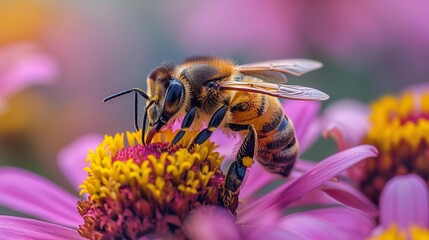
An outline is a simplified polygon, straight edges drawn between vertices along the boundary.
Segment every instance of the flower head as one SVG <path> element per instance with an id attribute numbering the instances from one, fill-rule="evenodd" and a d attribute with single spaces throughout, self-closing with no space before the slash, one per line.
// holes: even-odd
<path id="1" fill-rule="evenodd" d="M 400 97 L 386 96 L 375 102 L 371 106 L 368 112 L 354 108 L 355 112 L 353 119 L 346 112 L 345 107 L 350 107 L 350 104 L 338 104 L 332 107 L 329 113 L 336 111 L 336 115 L 328 116 L 329 122 L 334 123 L 328 128 L 328 132 L 337 139 L 338 145 L 342 148 L 362 142 L 373 145 L 379 149 L 380 153 L 378 156 L 370 159 L 355 169 L 356 173 L 355 177 L 361 189 L 373 202 L 377 203 L 381 192 L 387 181 L 397 175 L 402 175 L 413 173 L 422 176 L 427 183 L 429 180 L 429 90 L 422 88 L 420 92 L 412 91 L 404 92 Z"/>
<path id="2" fill-rule="evenodd" d="M 168 233 L 178 238 L 184 237 L 181 228 L 182 223 L 190 211 L 204 205 L 217 205 L 222 198 L 224 177 L 220 169 L 222 158 L 214 150 L 215 146 L 213 142 L 208 141 L 201 145 L 194 145 L 191 150 L 187 147 L 191 139 L 185 138 L 177 145 L 170 145 L 171 131 L 159 135 L 158 140 L 162 136 L 165 142 L 156 141 L 147 145 L 141 145 L 141 132 L 127 133 L 128 147 L 124 143 L 124 134 L 117 134 L 113 137 L 107 136 L 95 151 L 91 151 L 88 156 L 89 167 L 85 168 L 89 176 L 83 181 L 81 194 L 86 192 L 89 196 L 87 201 L 79 201 L 78 206 L 79 212 L 85 223 L 79 227 L 79 233 L 84 237 L 92 239 L 99 238 L 136 238 L 149 234 L 160 233 Z"/>

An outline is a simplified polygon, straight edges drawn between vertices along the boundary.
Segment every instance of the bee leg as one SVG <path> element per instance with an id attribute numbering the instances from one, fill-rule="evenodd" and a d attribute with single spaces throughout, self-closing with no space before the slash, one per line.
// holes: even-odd
<path id="1" fill-rule="evenodd" d="M 248 130 L 249 131 L 242 144 L 237 154 L 234 162 L 230 166 L 227 172 L 225 182 L 225 188 L 223 204 L 234 214 L 236 209 L 238 205 L 238 198 L 239 190 L 245 178 L 247 168 L 251 167 L 253 163 L 254 154 L 256 147 L 256 140 L 257 136 L 253 125 L 229 124 L 227 125 L 231 130 L 236 131 Z"/>
<path id="2" fill-rule="evenodd" d="M 201 144 L 207 140 L 211 135 L 214 130 L 218 127 L 224 118 L 225 115 L 228 109 L 228 106 L 224 106 L 222 107 L 216 111 L 210 120 L 207 128 L 203 130 L 196 136 L 191 145 L 196 144 Z"/>
<path id="3" fill-rule="evenodd" d="M 231 130 L 236 131 L 248 130 L 249 131 L 236 155 L 235 161 L 231 165 L 228 171 L 226 176 L 226 180 L 225 184 L 226 188 L 234 192 L 238 191 L 245 177 L 246 169 L 252 165 L 255 151 L 256 147 L 256 140 L 257 136 L 253 125 L 229 124 L 227 125 Z"/>
<path id="4" fill-rule="evenodd" d="M 178 143 L 182 138 L 191 125 L 195 117 L 196 108 L 192 107 L 187 113 L 185 116 L 183 121 L 181 125 L 181 129 L 179 131 L 175 136 L 172 141 L 172 143 L 173 145 Z"/>

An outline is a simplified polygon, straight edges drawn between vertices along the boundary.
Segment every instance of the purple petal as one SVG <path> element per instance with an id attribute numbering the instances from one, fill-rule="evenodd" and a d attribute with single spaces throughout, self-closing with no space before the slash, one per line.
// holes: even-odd
<path id="1" fill-rule="evenodd" d="M 330 208 L 319 209 L 293 214 L 288 216 L 282 221 L 281 226 L 292 232 L 302 236 L 308 239 L 365 239 L 376 225 L 373 219 L 367 215 L 353 210 L 342 207 L 332 207 Z M 310 224 L 299 225 L 300 221 L 305 221 Z"/>
<path id="2" fill-rule="evenodd" d="M 304 214 L 292 214 L 285 218 L 280 224 L 283 229 L 287 229 L 288 231 L 293 233 L 304 239 L 332 240 L 337 240 L 350 239 L 351 236 L 348 236 L 335 227 L 320 219 Z"/>
<path id="3" fill-rule="evenodd" d="M 241 143 L 241 138 L 237 136 L 239 135 L 227 134 L 219 130 L 213 132 L 212 136 L 210 138 L 211 141 L 215 142 L 218 147 L 214 150 L 218 152 L 219 152 L 221 156 L 225 156 L 225 158 L 229 160 L 234 159 L 235 159 L 236 152 L 237 152 L 239 148 Z"/>
<path id="4" fill-rule="evenodd" d="M 351 100 L 343 100 L 335 103 L 329 106 L 325 111 L 323 117 L 323 125 L 327 136 L 331 133 L 334 134 L 334 140 L 340 140 L 343 141 L 339 143 L 340 150 L 360 144 L 361 140 L 368 131 L 369 127 L 368 117 L 369 113 L 369 110 L 367 106 L 361 103 Z"/>
<path id="5" fill-rule="evenodd" d="M 83 169 L 85 165 L 85 161 L 86 157 L 89 152 L 89 149 L 94 149 L 103 141 L 103 136 L 96 134 L 89 134 L 82 136 L 70 144 L 61 151 L 58 156 L 59 165 L 64 175 L 75 189 L 79 191 L 79 185 L 81 185 L 86 177 L 87 177 L 87 173 Z"/>
<path id="6" fill-rule="evenodd" d="M 314 101 L 304 101 L 292 100 L 288 100 L 283 102 L 283 108 L 286 115 L 291 119 L 293 123 L 295 128 L 295 132 L 300 145 L 300 150 L 303 151 L 309 146 L 316 140 L 320 133 L 320 129 L 315 120 L 318 118 L 317 115 L 319 112 L 321 106 L 320 102 Z"/>
<path id="7" fill-rule="evenodd" d="M 402 229 L 407 229 L 412 225 L 417 225 L 424 228 L 429 227 L 429 195 L 427 186 L 422 178 L 413 174 L 403 176 L 397 176 L 391 179 L 386 185 L 380 197 L 380 221 L 382 226 L 386 229 L 392 224 L 398 224 Z"/>
<path id="8" fill-rule="evenodd" d="M 204 240 L 241 239 L 239 231 L 235 222 L 234 216 L 227 210 L 223 208 L 211 206 L 207 206 L 199 209 L 189 215 L 184 224 L 183 228 L 187 236 L 195 240 L 204 239 Z"/>
<path id="9" fill-rule="evenodd" d="M 377 207 L 365 196 L 360 192 L 351 186 L 345 183 L 339 182 L 340 183 L 334 182 L 328 182 L 323 185 L 321 190 L 325 192 L 329 196 L 335 200 L 339 203 L 348 207 L 354 208 L 361 211 L 366 213 L 372 216 L 376 216 L 378 213 Z"/>
<path id="10" fill-rule="evenodd" d="M 317 164 L 314 168 L 306 172 L 300 177 L 278 188 L 252 204 L 243 209 L 242 214 L 246 215 L 249 214 L 255 214 L 260 211 L 265 211 L 273 207 L 283 209 L 293 202 L 310 192 L 314 190 L 351 166 L 367 158 L 372 157 L 377 155 L 377 151 L 374 147 L 367 145 L 362 145 L 338 153 L 331 156 Z"/>
<path id="11" fill-rule="evenodd" d="M 57 64 L 54 59 L 40 51 L 37 46 L 31 43 L 16 43 L 0 50 L 0 95 L 4 96 L 8 96 L 30 85 L 51 82 L 57 74 L 58 70 Z"/>
<path id="12" fill-rule="evenodd" d="M 306 193 L 315 189 L 325 183 L 339 174 L 343 171 L 357 163 L 367 158 L 377 156 L 377 151 L 374 147 L 367 145 L 363 145 L 361 146 L 355 147 L 338 153 L 331 156 L 322 161 L 313 168 L 305 173 L 299 178 L 292 182 L 277 195 L 274 204 L 281 206 L 283 208 L 292 202 L 301 197 Z"/>
<path id="13" fill-rule="evenodd" d="M 300 236 L 299 236 L 292 232 L 287 230 L 287 229 L 273 225 L 268 227 L 263 228 L 256 232 L 252 231 L 254 227 L 252 226 L 243 226 L 241 227 L 243 231 L 244 232 L 248 233 L 244 239 L 253 240 L 267 239 L 272 240 L 283 240 L 287 239 L 298 240 L 304 240 L 306 239 Z M 251 231 L 247 231 L 248 228 Z"/>
<path id="14" fill-rule="evenodd" d="M 311 169 L 315 167 L 316 166 L 316 162 L 303 159 L 297 159 L 295 164 L 294 169 L 302 171 L 306 171 Z"/>
<path id="15" fill-rule="evenodd" d="M 1 239 L 6 240 L 26 239 L 39 240 L 50 240 L 73 239 L 82 239 L 78 233 L 75 229 L 65 227 L 53 224 L 35 220 L 26 218 L 15 217 L 9 216 L 0 216 L 0 233 Z"/>
<path id="16" fill-rule="evenodd" d="M 67 192 L 47 179 L 30 172 L 16 168 L 0 168 L 0 194 L 1 192 L 0 204 L 11 209 L 38 217 L 45 220 L 63 225 L 72 226 L 76 227 L 83 221 L 78 213 L 76 204 L 79 199 Z"/>

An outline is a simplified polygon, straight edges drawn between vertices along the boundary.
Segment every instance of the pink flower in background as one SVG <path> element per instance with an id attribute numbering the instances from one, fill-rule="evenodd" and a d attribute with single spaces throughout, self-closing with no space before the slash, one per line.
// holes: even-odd
<path id="1" fill-rule="evenodd" d="M 75 228 L 80 224 L 82 220 L 76 208 L 76 203 L 78 199 L 77 195 L 73 195 L 63 189 L 51 181 L 43 177 L 21 169 L 9 167 L 2 167 L 0 170 L 0 194 L 1 192 L 0 205 L 8 208 L 31 215 L 43 221 L 20 217 L 4 216 L 0 216 L 0 236 L 4 239 L 15 239 L 19 238 L 28 239 L 81 239 Z M 81 183 L 85 177 L 85 172 L 82 171 L 85 157 L 89 148 L 94 147 L 101 141 L 102 136 L 92 134 L 81 137 L 59 153 L 59 160 L 60 168 L 73 186 L 78 190 L 77 185 Z"/>
<path id="2" fill-rule="evenodd" d="M 6 106 L 5 99 L 11 95 L 24 88 L 36 84 L 47 84 L 52 82 L 58 74 L 58 68 L 57 64 L 52 57 L 40 51 L 38 47 L 32 43 L 26 42 L 21 42 L 8 45 L 0 48 L 0 112 L 5 109 Z"/>
<path id="3" fill-rule="evenodd" d="M 260 165 L 256 164 L 250 168 L 248 177 L 240 193 L 240 201 L 236 220 L 229 212 L 216 207 L 203 208 L 193 214 L 185 221 L 184 231 L 195 239 L 211 236 L 215 239 L 221 239 L 219 228 L 223 228 L 223 237 L 242 237 L 257 239 L 262 236 L 267 236 L 273 239 L 283 239 L 290 236 L 299 239 L 311 239 L 317 236 L 321 239 L 358 239 L 369 234 L 374 225 L 372 218 L 376 211 L 374 206 L 358 192 L 343 182 L 331 181 L 343 171 L 366 158 L 375 156 L 375 150 L 369 146 L 359 146 L 333 155 L 316 165 L 299 159 L 296 168 L 288 180 L 278 178 L 267 173 Z M 0 173 L 0 192 L 2 193 L 1 204 L 17 211 L 23 212 L 54 224 L 24 218 L 1 216 L 0 233 L 7 233 L 11 240 L 15 236 L 63 238 L 79 238 L 76 229 L 83 222 L 76 209 L 77 198 L 48 180 L 29 172 L 13 168 L 3 168 Z M 319 128 L 314 120 L 319 107 L 318 103 L 292 101 L 284 106 L 290 117 L 295 119 L 296 132 L 299 138 L 303 151 L 316 138 Z M 100 140 L 99 136 L 89 135 L 74 143 L 60 153 L 60 166 L 74 186 L 85 178 L 85 174 L 82 170 L 83 156 L 89 146 Z M 261 191 L 274 182 L 281 183 L 278 187 L 268 193 L 261 195 Z M 298 211 L 298 212 L 284 215 L 284 211 Z M 26 228 L 16 228 L 17 223 Z M 320 207 L 314 210 L 314 206 Z"/>
<path id="4" fill-rule="evenodd" d="M 331 136 L 335 139 L 340 150 L 364 143 L 374 145 L 379 151 L 379 155 L 350 169 L 349 173 L 356 184 L 374 203 L 378 203 L 380 193 L 388 180 L 397 175 L 403 175 L 413 173 L 428 181 L 429 157 L 427 153 L 429 148 L 429 87 L 426 83 L 410 87 L 398 96 L 387 95 L 374 102 L 369 106 L 350 100 L 343 100 L 333 104 L 326 110 L 322 121 L 325 128 L 325 134 Z"/>
<path id="5" fill-rule="evenodd" d="M 397 176 L 391 179 L 386 185 L 381 195 L 379 204 L 380 208 L 380 226 L 376 228 L 372 234 L 374 240 L 379 239 L 429 239 L 429 191 L 425 182 L 422 178 L 411 173 L 410 175 L 401 176 Z"/>

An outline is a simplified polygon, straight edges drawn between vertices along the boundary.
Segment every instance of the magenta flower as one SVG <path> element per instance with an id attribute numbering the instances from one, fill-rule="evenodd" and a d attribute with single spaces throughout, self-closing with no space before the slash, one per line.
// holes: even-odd
<path id="1" fill-rule="evenodd" d="M 88 154 L 89 165 L 85 168 L 89 175 L 82 171 L 82 153 L 99 139 L 95 136 L 84 138 L 60 153 L 62 167 L 73 184 L 80 182 L 82 191 L 88 194 L 86 200 L 80 200 L 48 180 L 26 171 L 13 168 L 0 169 L 0 205 L 29 214 L 46 222 L 26 218 L 1 216 L 0 232 L 5 239 L 15 239 L 17 235 L 25 238 L 54 239 L 73 239 L 80 238 L 79 234 L 88 238 L 130 237 L 128 238 L 169 236 L 211 239 L 240 238 L 257 239 L 263 236 L 273 239 L 293 238 L 298 239 L 355 239 L 368 235 L 374 224 L 371 217 L 376 213 L 376 209 L 365 197 L 343 182 L 333 181 L 341 172 L 362 160 L 376 155 L 375 148 L 365 145 L 355 147 L 330 156 L 316 165 L 299 160 L 296 169 L 288 180 L 272 176 L 256 164 L 250 169 L 248 178 L 240 194 L 236 217 L 226 209 L 215 205 L 222 193 L 223 174 L 219 168 L 223 158 L 213 151 L 213 142 L 203 145 L 192 153 L 185 149 L 164 148 L 160 137 L 154 139 L 155 143 L 143 147 L 135 143 L 139 139 L 138 134 L 126 134 L 130 147 L 124 147 L 124 136 L 106 137 L 96 150 Z M 286 105 L 286 113 L 295 119 L 296 131 L 303 147 L 308 147 L 315 138 L 319 128 L 313 120 L 318 110 L 318 104 L 297 101 Z M 275 180 L 280 185 L 265 195 L 262 191 Z M 164 132 L 164 139 L 169 139 L 168 132 Z"/>
<path id="2" fill-rule="evenodd" d="M 380 194 L 387 181 L 397 175 L 403 175 L 413 173 L 421 176 L 424 180 L 428 182 L 429 157 L 427 153 L 429 148 L 429 86 L 425 84 L 411 87 L 398 96 L 384 96 L 369 107 L 363 104 L 348 100 L 335 103 L 326 110 L 324 118 L 325 134 L 331 136 L 335 139 L 340 150 L 364 143 L 374 145 L 379 151 L 379 155 L 351 169 L 350 173 L 360 189 L 376 204 Z"/>
<path id="3" fill-rule="evenodd" d="M 411 174 L 409 175 L 401 176 L 397 176 L 389 180 L 382 192 L 380 199 L 380 226 L 375 229 L 373 233 L 373 239 L 429 239 L 429 191 L 426 184 L 422 178 L 417 175 Z"/>
<path id="4" fill-rule="evenodd" d="M 49 56 L 39 50 L 38 47 L 31 43 L 17 43 L 1 48 L 0 49 L 0 112 L 4 111 L 7 105 L 6 104 L 5 99 L 16 92 L 31 85 L 38 84 L 44 84 L 52 82 L 57 74 L 58 71 L 56 62 Z"/>

